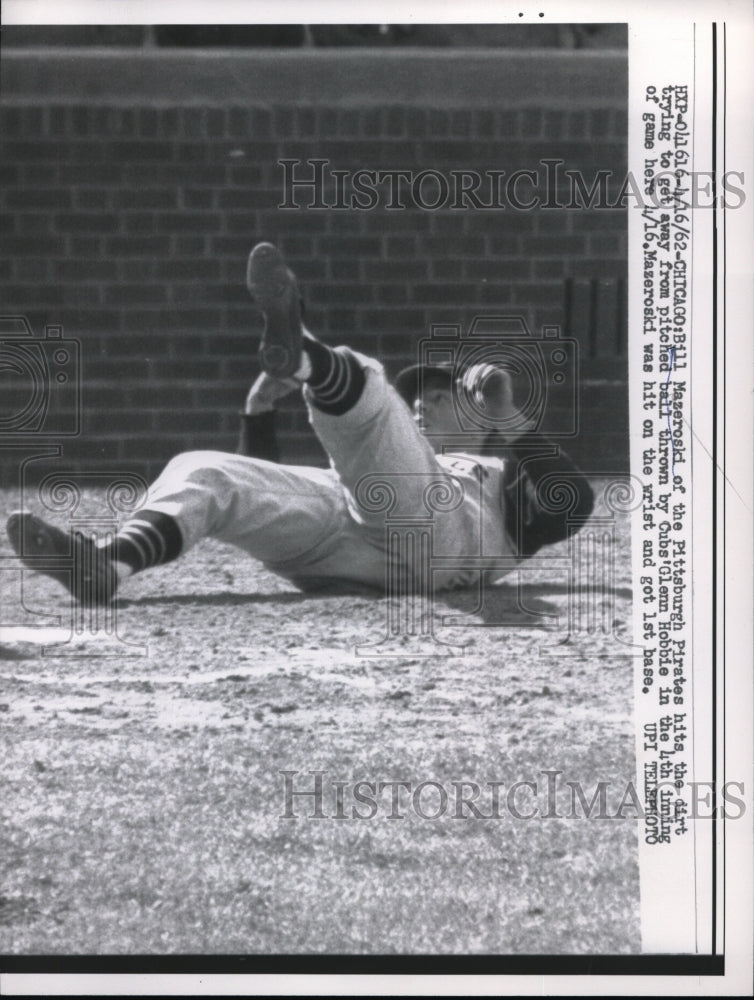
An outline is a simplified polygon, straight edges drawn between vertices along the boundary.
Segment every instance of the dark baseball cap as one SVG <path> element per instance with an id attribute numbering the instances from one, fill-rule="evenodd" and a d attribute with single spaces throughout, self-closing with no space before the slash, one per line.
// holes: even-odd
<path id="1" fill-rule="evenodd" d="M 415 364 L 404 369 L 397 374 L 395 381 L 395 387 L 401 397 L 411 406 L 420 395 L 425 387 L 442 387 L 452 391 L 454 379 L 458 374 L 455 366 L 450 364 L 446 365 Z"/>

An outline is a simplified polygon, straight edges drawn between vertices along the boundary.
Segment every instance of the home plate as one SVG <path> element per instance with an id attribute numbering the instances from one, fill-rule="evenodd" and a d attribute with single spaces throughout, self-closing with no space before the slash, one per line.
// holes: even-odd
<path id="1" fill-rule="evenodd" d="M 50 626 L 1 626 L 0 631 L 0 645 L 13 645 L 23 643 L 31 643 L 36 645 L 66 642 L 71 639 L 72 633 L 70 628 Z"/>
<path id="2" fill-rule="evenodd" d="M 75 632 L 70 627 L 50 626 L 20 626 L 0 626 L 0 659 L 24 659 L 38 656 L 41 647 L 45 647 L 45 652 L 49 654 L 55 652 L 84 655 L 103 652 L 105 647 L 117 647 L 120 652 L 126 655 L 143 655 L 143 648 L 126 644 L 110 631 L 103 629 L 97 631 Z"/>

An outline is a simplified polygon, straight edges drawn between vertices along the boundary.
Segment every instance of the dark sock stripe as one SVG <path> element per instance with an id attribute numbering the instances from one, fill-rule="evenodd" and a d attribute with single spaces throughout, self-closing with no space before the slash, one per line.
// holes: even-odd
<path id="1" fill-rule="evenodd" d="M 303 338 L 302 348 L 309 357 L 312 369 L 307 382 L 312 391 L 318 391 L 320 387 L 328 382 L 337 365 L 337 356 L 333 350 L 326 345 L 315 339 Z"/>
<path id="2" fill-rule="evenodd" d="M 166 543 L 161 533 L 151 523 L 144 521 L 139 521 L 138 525 L 142 530 L 143 535 L 149 542 L 154 554 L 155 563 L 163 563 L 166 549 Z"/>
<path id="3" fill-rule="evenodd" d="M 159 562 L 158 553 L 144 525 L 131 522 L 121 530 L 120 535 L 126 537 L 139 547 L 143 555 L 143 560 L 145 565 L 154 565 Z"/>
<path id="4" fill-rule="evenodd" d="M 312 394 L 314 404 L 320 411 L 335 415 L 344 414 L 354 406 L 361 396 L 365 383 L 364 371 L 353 355 L 336 351 L 317 341 L 305 339 L 303 349 L 307 352 L 313 369 L 307 381 Z"/>
<path id="5" fill-rule="evenodd" d="M 345 359 L 341 356 L 334 355 L 334 362 L 333 369 L 328 379 L 323 383 L 315 387 L 310 386 L 320 402 L 330 402 L 342 392 L 344 386 L 348 384 L 349 374 Z"/>
<path id="6" fill-rule="evenodd" d="M 129 566 L 136 572 L 171 561 L 180 554 L 183 544 L 179 526 L 173 518 L 161 512 L 142 510 L 137 516 L 126 522 L 108 547 L 111 557 Z"/>
<path id="7" fill-rule="evenodd" d="M 148 546 L 141 538 L 139 532 L 132 529 L 126 529 L 117 534 L 114 545 L 114 556 L 118 561 L 127 563 L 136 572 L 151 565 L 150 554 Z"/>

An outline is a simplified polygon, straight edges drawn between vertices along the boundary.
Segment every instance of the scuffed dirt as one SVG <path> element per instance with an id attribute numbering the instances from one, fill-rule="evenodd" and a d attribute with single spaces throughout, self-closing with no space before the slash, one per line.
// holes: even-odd
<path id="1" fill-rule="evenodd" d="M 627 952 L 639 950 L 635 821 L 567 818 L 571 796 L 565 781 L 580 782 L 590 799 L 598 781 L 610 782 L 612 813 L 627 782 L 634 780 L 628 526 L 621 518 L 613 551 L 615 575 L 608 591 L 584 591 L 569 617 L 568 545 L 552 546 L 539 568 L 505 580 L 479 609 L 474 591 L 439 598 L 431 610 L 433 637 L 388 639 L 388 602 L 382 597 L 328 593 L 304 595 L 234 549 L 207 541 L 178 562 L 129 581 L 104 631 L 72 633 L 70 600 L 54 582 L 20 570 L 3 539 L 1 568 L 0 717 L 4 741 L 0 949 L 7 953 L 252 953 L 256 952 L 417 953 Z M 354 818 L 353 782 L 437 782 L 452 797 L 445 814 L 433 819 L 417 815 L 408 796 L 393 819 L 387 791 L 373 819 Z M 322 771 L 322 817 L 312 817 L 314 796 L 292 799 L 296 818 L 285 818 L 285 771 L 292 772 L 295 790 L 310 791 Z M 482 816 L 454 815 L 453 782 L 476 782 Z M 538 806 L 535 818 L 515 818 L 505 806 L 505 794 L 516 780 L 537 783 L 513 801 L 523 814 Z M 545 819 L 547 772 L 558 772 L 557 816 Z M 490 782 L 503 782 L 501 816 L 490 818 Z M 429 787 L 423 808 L 430 814 L 438 801 Z M 334 782 L 345 782 L 339 806 Z"/>

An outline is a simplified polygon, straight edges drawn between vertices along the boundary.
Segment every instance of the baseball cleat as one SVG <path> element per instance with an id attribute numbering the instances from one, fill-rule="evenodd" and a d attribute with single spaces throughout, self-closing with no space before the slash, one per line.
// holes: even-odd
<path id="1" fill-rule="evenodd" d="M 280 379 L 292 376 L 300 365 L 302 333 L 300 296 L 295 277 L 286 264 L 280 251 L 271 243 L 260 243 L 253 248 L 248 259 L 247 274 L 247 288 L 264 316 L 265 326 L 259 350 L 260 363 L 265 373 Z"/>
<path id="2" fill-rule="evenodd" d="M 117 574 L 109 556 L 95 545 L 93 541 L 79 532 L 67 533 L 28 512 L 13 512 L 7 520 L 7 533 L 14 551 L 28 568 L 43 573 L 65 586 L 80 603 L 86 606 L 105 605 L 111 603 L 117 588 Z"/>

